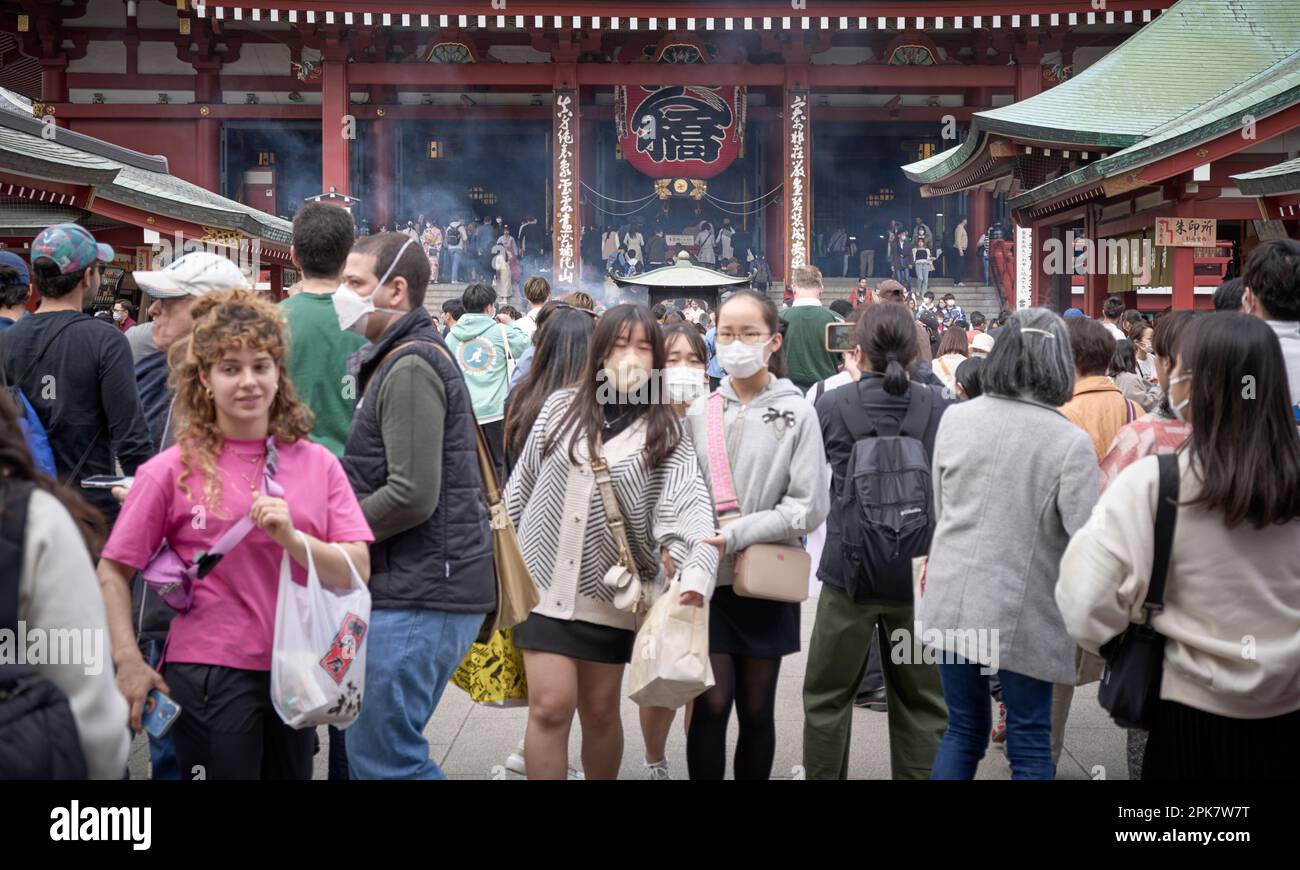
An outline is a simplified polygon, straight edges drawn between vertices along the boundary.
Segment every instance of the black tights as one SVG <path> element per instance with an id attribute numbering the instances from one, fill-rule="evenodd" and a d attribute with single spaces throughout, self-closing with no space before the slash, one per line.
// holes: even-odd
<path id="1" fill-rule="evenodd" d="M 710 657 L 716 685 L 695 699 L 687 742 L 688 773 L 691 780 L 721 780 L 725 778 L 727 731 L 734 702 L 739 723 L 739 734 L 734 761 L 735 780 L 765 780 L 770 778 L 775 751 L 775 705 L 777 684 L 781 662 L 780 658 L 757 658 L 715 654 Z"/>

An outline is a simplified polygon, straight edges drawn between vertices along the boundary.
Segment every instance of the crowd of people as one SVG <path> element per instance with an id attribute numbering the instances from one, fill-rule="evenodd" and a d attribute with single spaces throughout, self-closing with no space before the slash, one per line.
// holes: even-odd
<path id="1" fill-rule="evenodd" d="M 892 776 L 902 779 L 971 779 L 990 744 L 1004 745 L 1014 779 L 1054 779 L 1076 686 L 1091 682 L 1129 623 L 1147 621 L 1165 639 L 1160 700 L 1146 730 L 1129 731 L 1130 776 L 1147 779 L 1296 778 L 1300 766 L 1300 358 L 1300 241 L 1260 243 L 1218 312 L 1142 314 L 1108 298 L 1099 319 L 1034 307 L 987 317 L 894 276 L 827 306 L 819 268 L 794 268 L 786 305 L 746 288 L 707 304 L 603 306 L 581 291 L 557 298 L 543 276 L 523 283 L 527 312 L 518 311 L 463 252 L 481 232 L 501 249 L 510 229 L 418 228 L 358 235 L 346 210 L 309 203 L 294 217 L 292 255 L 304 281 L 278 306 L 256 294 L 234 263 L 203 251 L 133 277 L 149 298 L 149 322 L 124 330 L 83 314 L 113 253 L 77 224 L 50 226 L 32 241 L 30 263 L 0 255 L 0 485 L 6 553 L 0 585 L 28 626 L 106 631 L 113 667 L 36 666 L 66 699 L 74 727 L 44 733 L 94 778 L 121 778 L 150 692 L 167 694 L 183 711 L 166 737 L 149 739 L 152 777 L 310 779 L 317 731 L 288 727 L 272 704 L 270 681 L 280 571 L 345 590 L 360 576 L 372 600 L 359 716 L 327 736 L 330 779 L 442 779 L 423 732 L 497 601 L 495 480 L 539 601 L 506 641 L 526 670 L 528 722 L 505 766 L 532 779 L 616 778 L 625 753 L 621 696 L 645 606 L 671 585 L 680 608 L 707 608 L 709 680 L 683 711 L 690 779 L 770 779 L 776 748 L 777 685 L 784 658 L 801 649 L 801 602 L 819 588 L 803 686 L 803 762 L 808 778 L 847 779 L 854 705 L 887 712 Z M 170 607 L 140 576 L 164 550 L 207 571 L 186 608 Z M 640 707 L 645 776 L 672 779 L 665 749 L 677 709 Z M 1176 517 L 1162 607 L 1145 608 L 1159 534 Z M 434 318 L 424 300 L 435 269 L 470 284 Z M 125 477 L 112 491 L 77 487 L 94 475 Z M 581 721 L 581 759 L 568 754 L 575 716 Z"/>
<path id="2" fill-rule="evenodd" d="M 437 217 L 420 215 L 415 221 L 395 221 L 380 225 L 376 233 L 396 232 L 416 240 L 429 260 L 431 282 L 442 283 L 481 282 L 495 288 L 501 298 L 509 298 L 519 286 L 523 275 L 549 272 L 550 235 L 535 215 L 527 215 L 514 230 L 501 216 L 486 216 L 479 220 L 470 215 L 452 215 L 444 227 Z M 356 231 L 357 238 L 373 234 L 369 224 L 363 221 Z"/>
<path id="3" fill-rule="evenodd" d="M 911 226 L 892 218 L 882 233 L 875 224 L 867 223 L 856 236 L 843 224 L 823 227 L 815 234 L 813 256 L 825 273 L 846 277 L 871 278 L 875 276 L 878 254 L 887 275 L 919 295 L 928 291 L 930 275 L 940 268 L 960 287 L 968 280 L 966 259 L 972 247 L 972 229 L 964 216 L 941 240 L 922 216 L 915 216 Z M 996 223 L 980 229 L 973 242 L 975 259 L 982 265 L 982 274 L 977 276 L 985 285 L 994 286 L 989 260 L 989 239 L 1001 239 L 1008 233 L 1003 225 Z"/>

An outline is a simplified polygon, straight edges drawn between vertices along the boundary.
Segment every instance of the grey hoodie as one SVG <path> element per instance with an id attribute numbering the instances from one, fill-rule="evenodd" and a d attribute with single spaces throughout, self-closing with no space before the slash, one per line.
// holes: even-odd
<path id="1" fill-rule="evenodd" d="M 741 405 L 727 376 L 717 389 L 724 402 L 724 432 L 733 481 L 742 515 L 723 530 L 727 555 L 735 554 L 751 545 L 761 543 L 777 543 L 800 546 L 800 539 L 823 522 L 830 508 L 828 468 L 817 413 L 798 388 L 786 378 L 775 379 L 747 405 Z M 708 465 L 707 396 L 693 402 L 685 422 L 695 444 L 704 478 L 712 491 L 712 476 Z M 716 583 L 731 585 L 731 558 L 720 561 Z"/>

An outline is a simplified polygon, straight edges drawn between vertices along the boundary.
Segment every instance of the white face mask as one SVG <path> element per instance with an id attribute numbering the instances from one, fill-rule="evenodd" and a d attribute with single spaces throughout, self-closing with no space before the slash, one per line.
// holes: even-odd
<path id="1" fill-rule="evenodd" d="M 763 349 L 772 341 L 768 341 L 757 345 L 749 345 L 735 339 L 729 344 L 717 344 L 717 359 L 727 373 L 733 377 L 743 379 L 753 376 L 765 367 L 768 361 Z"/>
<path id="2" fill-rule="evenodd" d="M 604 366 L 603 371 L 607 383 L 611 384 L 619 395 L 627 396 L 634 393 L 647 382 L 650 376 L 650 370 L 639 357 L 626 357 L 619 361 L 617 368 L 613 368 L 608 365 Z"/>
<path id="3" fill-rule="evenodd" d="M 1175 404 L 1171 401 L 1170 406 L 1171 410 L 1176 418 L 1181 422 L 1187 422 L 1182 412 L 1183 410 L 1190 402 L 1190 392 L 1188 397 L 1179 403 Z M 1192 380 L 1187 374 L 1179 377 L 1171 379 L 1169 382 L 1170 391 L 1169 395 L 1172 400 L 1172 387 L 1177 384 Z"/>
<path id="4" fill-rule="evenodd" d="M 362 297 L 345 283 L 340 284 L 333 295 L 332 300 L 339 326 L 342 331 L 352 332 L 365 337 L 368 318 L 371 313 L 381 311 L 386 313 L 403 314 L 408 312 L 395 309 L 376 307 L 373 301 L 373 294 L 369 297 Z M 407 247 L 415 242 L 409 238 L 403 245 L 389 267 L 376 285 L 376 291 L 385 284 Z"/>
<path id="5" fill-rule="evenodd" d="M 704 371 L 688 366 L 672 366 L 663 369 L 661 373 L 668 400 L 673 403 L 686 404 L 707 393 L 706 375 Z"/>

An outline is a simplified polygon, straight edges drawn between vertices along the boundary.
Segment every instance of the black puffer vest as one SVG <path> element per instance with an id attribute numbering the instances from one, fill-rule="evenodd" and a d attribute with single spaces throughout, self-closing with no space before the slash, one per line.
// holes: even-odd
<path id="1" fill-rule="evenodd" d="M 422 308 L 407 313 L 374 344 L 365 346 L 355 357 L 360 395 L 342 463 L 359 500 L 383 486 L 389 474 L 376 403 L 384 377 L 397 359 L 409 354 L 418 354 L 435 370 L 445 386 L 447 408 L 443 438 L 443 463 L 438 504 L 432 516 L 420 525 L 371 546 L 370 591 L 374 608 L 432 610 L 460 613 L 487 613 L 495 607 L 496 587 L 489 515 L 477 457 L 475 420 L 467 386 L 457 366 L 432 345 L 445 346 L 427 311 Z M 417 342 L 388 358 L 391 349 L 412 342 Z"/>

